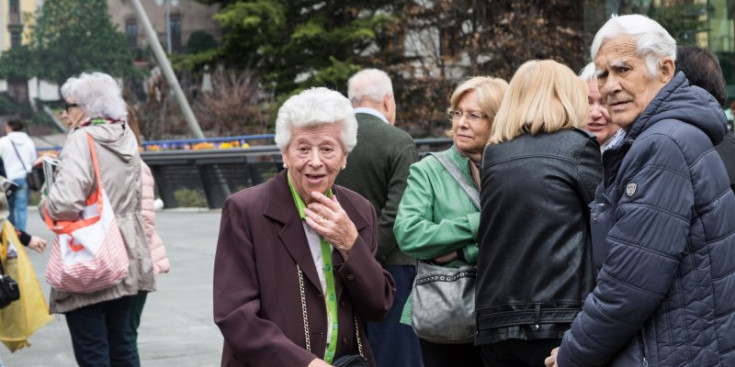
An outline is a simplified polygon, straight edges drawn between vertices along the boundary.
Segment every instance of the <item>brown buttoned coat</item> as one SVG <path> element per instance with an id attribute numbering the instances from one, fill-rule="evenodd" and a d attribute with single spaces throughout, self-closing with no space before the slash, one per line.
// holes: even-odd
<path id="1" fill-rule="evenodd" d="M 215 260 L 214 281 L 214 319 L 224 337 L 222 366 L 305 366 L 316 357 L 322 358 L 325 352 L 327 316 L 323 293 L 301 220 L 290 192 L 284 171 L 265 183 L 239 192 L 229 197 L 224 204 Z M 338 341 L 336 356 L 358 353 L 353 315 L 360 320 L 360 337 L 365 355 L 373 366 L 375 365 L 362 325 L 362 321 L 377 321 L 382 319 L 392 305 L 395 288 L 393 279 L 374 258 L 377 247 L 377 221 L 375 211 L 367 200 L 345 188 L 334 185 L 333 193 L 358 230 L 359 234 L 346 263 L 338 251 L 332 252 L 338 308 Z M 312 352 L 307 352 L 297 266 L 302 269 Z"/>

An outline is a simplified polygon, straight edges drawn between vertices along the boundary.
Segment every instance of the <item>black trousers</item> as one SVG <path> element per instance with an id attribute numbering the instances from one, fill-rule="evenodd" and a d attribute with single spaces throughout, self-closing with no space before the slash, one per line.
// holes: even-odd
<path id="1" fill-rule="evenodd" d="M 80 367 L 139 367 L 140 363 L 134 344 L 134 337 L 132 331 L 130 317 L 132 304 L 130 296 L 82 307 L 65 314 L 71 337 L 75 356 L 77 363 Z"/>
<path id="2" fill-rule="evenodd" d="M 544 359 L 549 356 L 552 349 L 558 347 L 561 343 L 561 339 L 540 339 L 538 340 L 511 340 L 490 344 L 480 346 L 483 361 L 485 367 L 544 367 Z"/>
<path id="3" fill-rule="evenodd" d="M 420 339 L 421 347 L 421 351 L 424 367 L 450 367 L 454 366 L 469 367 L 482 367 L 483 365 L 480 349 L 472 344 L 439 344 Z"/>

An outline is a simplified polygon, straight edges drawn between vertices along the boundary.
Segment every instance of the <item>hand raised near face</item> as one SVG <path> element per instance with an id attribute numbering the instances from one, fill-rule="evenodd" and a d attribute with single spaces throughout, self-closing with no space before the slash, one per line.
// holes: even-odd
<path id="1" fill-rule="evenodd" d="M 545 367 L 558 367 L 558 366 L 556 362 L 556 357 L 558 353 L 559 347 L 556 348 L 555 348 L 550 352 L 550 356 L 545 359 L 544 364 L 545 362 Z"/>
<path id="2" fill-rule="evenodd" d="M 350 251 L 358 236 L 358 233 L 354 224 L 337 200 L 336 197 L 330 198 L 323 194 L 318 192 L 311 192 L 313 200 L 305 209 L 306 219 L 306 223 L 311 227 L 328 242 L 332 244 L 343 256 L 347 260 Z"/>

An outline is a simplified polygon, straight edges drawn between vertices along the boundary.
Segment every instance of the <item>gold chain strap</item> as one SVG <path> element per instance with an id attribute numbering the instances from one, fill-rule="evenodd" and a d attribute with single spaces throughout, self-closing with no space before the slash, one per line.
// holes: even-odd
<path id="1" fill-rule="evenodd" d="M 299 287 L 301 303 L 302 315 L 304 326 L 306 350 L 311 352 L 310 334 L 309 330 L 308 315 L 307 311 L 305 293 L 303 275 L 302 271 L 299 265 L 297 263 L 297 268 Z"/>
<path id="2" fill-rule="evenodd" d="M 362 341 L 361 343 L 359 328 L 358 321 L 356 316 L 353 316 L 353 318 L 355 326 L 355 330 L 358 347 L 359 354 L 364 357 L 363 348 Z"/>
<path id="3" fill-rule="evenodd" d="M 306 350 L 311 352 L 310 334 L 309 329 L 308 316 L 306 304 L 305 290 L 304 286 L 303 273 L 299 265 L 297 264 L 297 269 L 299 286 L 301 305 L 305 336 Z M 359 354 L 364 357 L 363 346 L 360 337 L 359 326 L 357 316 L 353 316 L 354 323 L 355 327 L 355 331 Z"/>

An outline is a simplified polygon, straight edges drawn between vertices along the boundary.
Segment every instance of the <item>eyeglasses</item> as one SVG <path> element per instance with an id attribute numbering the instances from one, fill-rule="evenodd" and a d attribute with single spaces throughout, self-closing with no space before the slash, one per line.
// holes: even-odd
<path id="1" fill-rule="evenodd" d="M 79 107 L 79 105 L 75 103 L 65 103 L 65 109 L 68 114 L 70 108 L 77 107 Z"/>
<path id="2" fill-rule="evenodd" d="M 474 123 L 481 120 L 486 118 L 487 114 L 477 111 L 467 111 L 465 112 L 461 110 L 449 110 L 447 114 L 450 121 L 459 120 L 463 115 L 470 122 Z"/>

